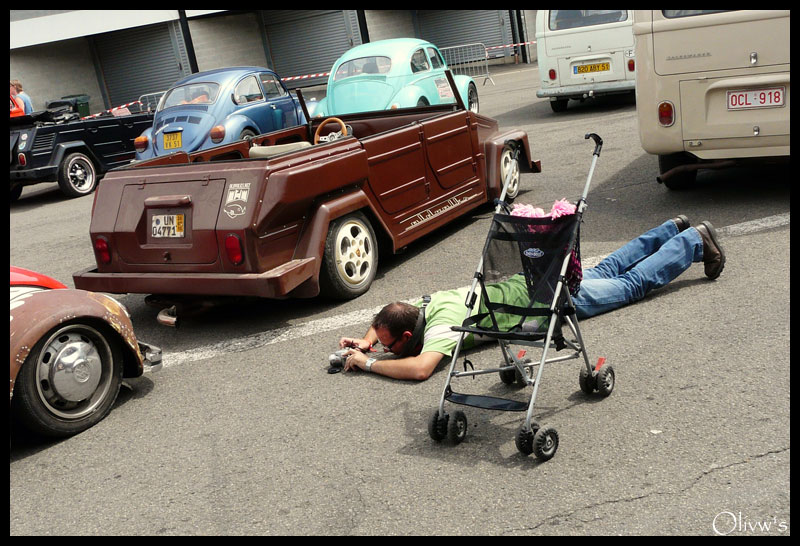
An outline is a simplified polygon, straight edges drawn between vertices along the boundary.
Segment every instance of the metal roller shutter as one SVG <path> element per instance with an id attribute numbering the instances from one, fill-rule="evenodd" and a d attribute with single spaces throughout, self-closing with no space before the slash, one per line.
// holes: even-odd
<path id="1" fill-rule="evenodd" d="M 271 10 L 261 12 L 266 32 L 272 66 L 281 77 L 300 76 L 328 72 L 335 61 L 347 50 L 362 43 L 355 10 L 320 11 L 316 10 L 288 11 Z M 325 78 L 317 78 L 302 81 L 303 85 L 324 83 Z M 299 82 L 287 82 L 292 87 Z"/>
<path id="2" fill-rule="evenodd" d="M 512 43 L 511 21 L 508 10 L 418 10 L 417 15 L 420 37 L 433 43 L 440 48 L 475 43 L 482 43 L 488 48 Z M 489 50 L 489 57 L 504 56 L 506 49 Z"/>
<path id="3" fill-rule="evenodd" d="M 165 23 L 101 34 L 94 37 L 95 48 L 111 106 L 116 106 L 137 100 L 141 95 L 166 90 L 182 77 L 191 73 L 178 23 Z"/>

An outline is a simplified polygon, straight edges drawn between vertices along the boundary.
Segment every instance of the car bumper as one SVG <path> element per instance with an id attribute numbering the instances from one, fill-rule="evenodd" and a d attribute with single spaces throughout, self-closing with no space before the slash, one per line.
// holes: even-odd
<path id="1" fill-rule="evenodd" d="M 12 181 L 35 182 L 49 180 L 55 180 L 57 176 L 58 166 L 48 166 L 22 170 L 10 170 L 10 180 Z"/>
<path id="2" fill-rule="evenodd" d="M 609 94 L 626 92 L 635 90 L 635 80 L 624 80 L 626 81 L 604 82 L 600 82 L 589 84 L 540 89 L 536 93 L 537 98 L 555 98 L 553 99 L 586 98 L 603 94 Z"/>
<path id="3" fill-rule="evenodd" d="M 143 368 L 144 373 L 150 373 L 159 371 L 162 367 L 162 350 L 158 347 L 139 341 L 138 342 L 139 349 L 143 357 Z"/>
<path id="4" fill-rule="evenodd" d="M 89 268 L 72 274 L 76 288 L 97 292 L 118 293 L 166 294 L 217 296 L 248 296 L 268 298 L 276 298 L 286 296 L 289 292 L 314 275 L 317 269 L 315 257 L 290 261 L 263 273 L 101 273 L 95 268 Z"/>

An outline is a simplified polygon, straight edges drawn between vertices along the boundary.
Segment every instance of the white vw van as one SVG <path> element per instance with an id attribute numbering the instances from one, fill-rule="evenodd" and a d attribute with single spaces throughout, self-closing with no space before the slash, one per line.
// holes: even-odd
<path id="1" fill-rule="evenodd" d="M 536 94 L 538 98 L 549 98 L 553 111 L 562 113 L 567 107 L 569 99 L 582 100 L 604 94 L 633 92 L 635 88 L 634 44 L 632 30 L 633 10 L 538 10 L 536 18 L 536 38 L 541 87 Z"/>
<path id="2" fill-rule="evenodd" d="M 682 189 L 693 185 L 699 168 L 721 168 L 756 159 L 762 161 L 788 158 L 790 149 L 790 10 L 635 10 L 637 116 L 641 143 L 646 152 L 658 155 L 660 175 L 657 179 L 671 189 Z"/>

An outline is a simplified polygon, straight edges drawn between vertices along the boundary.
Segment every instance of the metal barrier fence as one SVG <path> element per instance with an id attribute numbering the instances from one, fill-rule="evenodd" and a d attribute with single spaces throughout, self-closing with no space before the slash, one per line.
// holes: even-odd
<path id="1" fill-rule="evenodd" d="M 475 78 L 480 77 L 484 78 L 483 85 L 488 81 L 495 85 L 489 73 L 488 56 L 487 49 L 483 43 L 474 43 L 442 48 L 440 49 L 450 70 L 455 74 L 466 75 Z"/>
<path id="2" fill-rule="evenodd" d="M 162 91 L 143 95 L 139 97 L 139 100 L 142 104 L 142 109 L 148 111 L 155 111 L 159 101 L 166 91 Z"/>

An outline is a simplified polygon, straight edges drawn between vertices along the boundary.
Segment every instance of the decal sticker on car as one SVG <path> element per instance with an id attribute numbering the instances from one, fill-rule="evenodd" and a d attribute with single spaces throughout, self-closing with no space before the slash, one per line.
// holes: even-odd
<path id="1" fill-rule="evenodd" d="M 245 214 L 247 202 L 249 197 L 250 183 L 233 183 L 229 185 L 224 207 L 224 211 L 231 219 Z"/>

